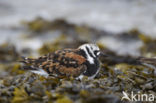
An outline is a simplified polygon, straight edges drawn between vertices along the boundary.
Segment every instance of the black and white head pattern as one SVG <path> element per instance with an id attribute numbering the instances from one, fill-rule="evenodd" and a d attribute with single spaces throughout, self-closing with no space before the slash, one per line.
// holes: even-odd
<path id="1" fill-rule="evenodd" d="M 88 60 L 90 64 L 94 64 L 94 59 L 98 57 L 100 55 L 100 51 L 99 47 L 95 44 L 86 44 L 82 45 L 78 48 L 84 51 L 87 57 L 87 61 Z"/>

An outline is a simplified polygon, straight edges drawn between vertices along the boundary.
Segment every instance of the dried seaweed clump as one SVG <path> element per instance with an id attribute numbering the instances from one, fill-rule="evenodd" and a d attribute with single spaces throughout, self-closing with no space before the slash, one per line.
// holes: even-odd
<path id="1" fill-rule="evenodd" d="M 19 55 L 19 54 L 16 49 L 15 46 L 8 43 L 3 43 L 5 44 L 1 44 L 0 47 L 0 62 L 1 62 L 5 63 L 15 61 L 18 59 Z"/>
<path id="2" fill-rule="evenodd" d="M 66 48 L 76 48 L 80 45 L 81 45 L 88 42 L 81 40 L 72 40 L 72 41 L 67 39 L 69 38 L 67 36 L 62 34 L 62 35 L 57 38 L 52 42 L 46 43 L 45 42 L 41 48 L 40 47 L 38 51 L 40 55 L 46 54 L 51 52 L 55 52 L 56 50 L 60 50 Z"/>
<path id="3" fill-rule="evenodd" d="M 43 18 L 39 17 L 31 21 L 24 21 L 23 24 L 27 27 L 30 32 L 31 30 L 31 35 L 40 35 L 47 34 L 45 33 L 51 31 L 50 33 L 54 34 L 53 33 L 53 31 L 57 31 L 58 32 L 59 30 L 60 34 L 64 34 L 74 39 L 75 41 L 75 39 L 84 40 L 88 40 L 86 41 L 90 40 L 90 41 L 94 40 L 94 41 L 101 37 L 101 36 L 109 34 L 109 33 L 105 31 L 101 31 L 94 28 L 89 27 L 84 25 L 77 25 L 69 22 L 69 21 L 62 19 L 58 19 L 50 21 L 51 20 L 46 20 Z"/>
<path id="4" fill-rule="evenodd" d="M 140 35 L 140 39 L 142 40 L 144 44 L 140 49 L 141 54 L 145 56 L 149 56 L 152 57 L 156 55 L 156 39 L 154 39 L 148 36 L 142 35 Z"/>
<path id="5" fill-rule="evenodd" d="M 96 78 L 92 80 L 88 80 L 86 76 L 82 81 L 76 80 L 73 78 L 58 78 L 52 77 L 46 78 L 29 72 L 15 76 L 7 77 L 0 81 L 0 102 L 11 102 L 16 103 L 23 102 L 27 103 L 30 102 L 47 103 L 51 102 L 62 103 L 62 102 L 69 103 L 75 103 L 73 102 L 82 103 L 98 103 L 105 103 L 120 103 L 121 97 L 123 96 L 122 91 L 125 91 L 129 93 L 133 91 L 137 93 L 138 91 L 141 93 L 151 93 L 156 95 L 155 90 L 156 92 L 156 80 L 155 82 L 156 77 L 153 74 L 152 69 L 146 68 L 141 66 L 137 66 L 125 64 L 117 64 L 114 66 L 110 66 L 102 65 L 100 73 L 98 74 Z"/>

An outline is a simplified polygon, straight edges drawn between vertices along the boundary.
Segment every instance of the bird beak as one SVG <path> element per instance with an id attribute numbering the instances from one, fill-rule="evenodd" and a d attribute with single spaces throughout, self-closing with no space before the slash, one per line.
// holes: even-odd
<path id="1" fill-rule="evenodd" d="M 107 57 L 109 56 L 104 53 L 105 52 L 100 51 L 100 55 L 98 56 Z"/>

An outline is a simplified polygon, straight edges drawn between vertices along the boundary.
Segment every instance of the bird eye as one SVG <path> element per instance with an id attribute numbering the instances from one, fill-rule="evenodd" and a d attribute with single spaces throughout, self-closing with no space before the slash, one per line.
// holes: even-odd
<path id="1" fill-rule="evenodd" d="M 95 53 L 94 54 L 98 56 L 100 53 L 101 52 L 97 50 L 93 52 Z"/>

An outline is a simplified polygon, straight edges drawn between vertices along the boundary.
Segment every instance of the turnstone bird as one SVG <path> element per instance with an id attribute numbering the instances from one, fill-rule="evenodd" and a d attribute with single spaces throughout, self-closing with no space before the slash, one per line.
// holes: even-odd
<path id="1" fill-rule="evenodd" d="M 50 53 L 46 55 L 40 57 L 36 59 L 28 58 L 23 58 L 22 62 L 26 65 L 23 66 L 24 69 L 29 70 L 34 73 L 35 73 L 46 76 L 72 76 L 81 79 L 84 77 L 82 76 L 88 76 L 89 79 L 91 79 L 95 77 L 99 71 L 100 69 L 99 62 L 98 58 L 101 53 L 99 48 L 97 45 L 93 44 L 84 44 L 75 49 L 66 49 L 55 51 L 54 53 Z"/>

